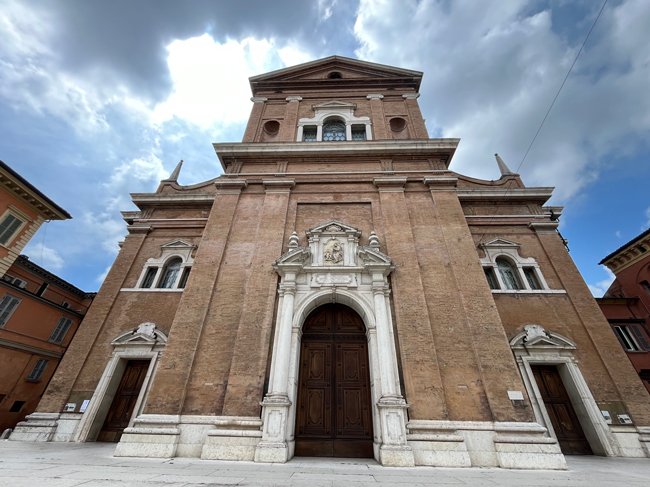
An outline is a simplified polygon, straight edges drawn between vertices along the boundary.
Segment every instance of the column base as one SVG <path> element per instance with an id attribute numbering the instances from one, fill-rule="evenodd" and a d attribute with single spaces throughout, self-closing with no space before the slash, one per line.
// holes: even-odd
<path id="1" fill-rule="evenodd" d="M 8 440 L 17 441 L 47 442 L 52 440 L 57 429 L 60 413 L 42 413 L 36 412 L 27 416 L 24 421 L 18 423 Z"/>
<path id="2" fill-rule="evenodd" d="M 201 459 L 210 459 L 240 461 L 251 461 L 255 460 L 256 448 L 262 436 L 261 428 L 262 422 L 259 418 L 243 417 L 218 417 L 215 421 L 216 428 L 209 430 L 205 439 L 201 453 Z"/>
<path id="3" fill-rule="evenodd" d="M 171 415 L 142 415 L 135 419 L 133 427 L 126 428 L 114 452 L 114 456 L 121 457 L 137 457 L 170 458 L 175 456 L 180 434 L 179 424 L 180 420 L 179 416 Z"/>
<path id="4" fill-rule="evenodd" d="M 286 394 L 271 394 L 266 395 L 261 404 L 263 408 L 262 413 L 263 422 L 262 431 L 262 440 L 258 443 L 255 453 L 255 461 L 266 463 L 284 463 L 290 459 L 293 455 L 293 442 L 288 442 L 286 437 L 288 426 L 289 409 L 291 405 L 291 402 Z"/>
<path id="5" fill-rule="evenodd" d="M 379 450 L 379 461 L 382 466 L 393 467 L 411 467 L 415 466 L 414 454 L 412 448 L 409 446 L 394 446 L 382 445 Z"/>

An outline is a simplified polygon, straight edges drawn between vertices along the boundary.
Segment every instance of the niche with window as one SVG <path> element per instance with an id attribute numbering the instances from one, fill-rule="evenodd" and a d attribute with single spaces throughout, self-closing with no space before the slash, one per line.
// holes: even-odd
<path id="1" fill-rule="evenodd" d="M 488 285 L 493 292 L 565 292 L 562 290 L 550 290 L 537 262 L 532 258 L 526 258 L 519 255 L 519 244 L 503 239 L 496 239 L 479 246 L 485 251 L 485 257 L 480 259 Z"/>
<path id="2" fill-rule="evenodd" d="M 331 142 L 354 141 L 364 141 L 372 139 L 370 117 L 357 117 L 353 114 L 357 105 L 338 101 L 333 101 L 312 106 L 315 113 L 314 118 L 301 118 L 298 123 L 297 141 L 308 142 Z"/>
<path id="3" fill-rule="evenodd" d="M 159 258 L 152 258 L 148 259 L 138 280 L 136 288 L 142 290 L 174 290 L 183 289 L 186 285 L 191 269 L 193 262 L 192 253 L 195 248 L 195 246 L 181 240 L 177 240 L 161 246 L 161 252 Z"/>

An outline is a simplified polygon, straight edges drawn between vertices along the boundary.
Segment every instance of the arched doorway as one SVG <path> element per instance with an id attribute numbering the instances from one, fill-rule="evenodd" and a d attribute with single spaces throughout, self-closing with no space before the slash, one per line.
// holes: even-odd
<path id="1" fill-rule="evenodd" d="M 373 440 L 367 341 L 364 323 L 357 313 L 342 304 L 327 304 L 317 308 L 305 320 L 301 342 L 300 367 L 297 401 L 295 452 L 298 456 L 373 457 Z"/>

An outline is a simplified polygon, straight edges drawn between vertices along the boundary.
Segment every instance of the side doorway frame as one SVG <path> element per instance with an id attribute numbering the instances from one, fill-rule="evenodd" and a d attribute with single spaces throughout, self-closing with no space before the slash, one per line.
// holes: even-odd
<path id="1" fill-rule="evenodd" d="M 137 327 L 121 334 L 111 342 L 114 350 L 93 394 L 88 407 L 75 431 L 72 441 L 79 442 L 95 441 L 102 427 L 129 360 L 150 360 L 149 366 L 139 394 L 128 426 L 132 426 L 133 421 L 142 411 L 160 355 L 164 349 L 167 342 L 167 336 L 152 323 L 142 323 Z"/>
<path id="2" fill-rule="evenodd" d="M 532 405 L 536 421 L 547 429 L 550 437 L 557 438 L 541 394 L 532 370 L 532 365 L 548 365 L 556 367 L 581 425 L 586 438 L 594 454 L 602 456 L 616 456 L 615 441 L 577 364 L 573 352 L 577 347 L 573 341 L 563 336 L 546 330 L 541 325 L 529 324 L 524 326 L 524 330 L 513 338 L 510 343 L 513 352 Z"/>

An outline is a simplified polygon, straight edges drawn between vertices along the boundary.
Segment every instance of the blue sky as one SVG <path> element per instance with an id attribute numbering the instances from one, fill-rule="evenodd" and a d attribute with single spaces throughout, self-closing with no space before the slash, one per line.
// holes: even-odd
<path id="1" fill-rule="evenodd" d="M 133 209 L 128 193 L 152 191 L 182 158 L 186 161 L 179 182 L 190 184 L 213 178 L 221 171 L 211 143 L 240 141 L 251 106 L 247 77 L 334 54 L 424 71 L 420 102 L 431 137 L 461 137 L 451 170 L 485 180 L 499 178 L 493 155 L 496 151 L 515 170 L 601 6 L 601 1 L 451 0 L 351 1 L 347 0 L 214 2 L 207 0 L 180 2 L 164 0 L 33 0 L 29 2 L 0 0 L 0 157 L 73 215 L 73 220 L 45 224 L 25 250 L 31 259 L 85 290 L 96 290 L 114 258 L 126 230 L 119 211 Z M 580 270 L 596 296 L 605 290 L 612 278 L 597 262 L 649 226 L 650 132 L 650 49 L 650 3 L 646 0 L 610 0 L 520 172 L 527 186 L 556 186 L 551 204 L 566 206 L 560 226 Z"/>

